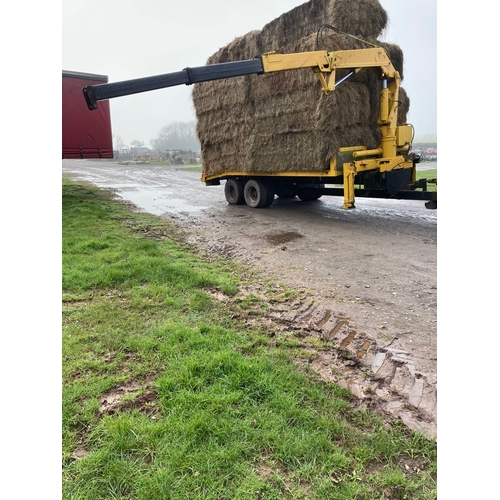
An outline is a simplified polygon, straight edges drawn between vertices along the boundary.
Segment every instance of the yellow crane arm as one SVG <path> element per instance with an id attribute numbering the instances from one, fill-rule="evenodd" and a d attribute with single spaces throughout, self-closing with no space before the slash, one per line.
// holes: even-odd
<path id="1" fill-rule="evenodd" d="M 381 72 L 381 78 L 384 83 L 381 92 L 380 112 L 379 125 L 395 129 L 397 120 L 397 107 L 399 95 L 400 75 L 393 65 L 384 49 L 377 47 L 365 49 L 341 50 L 332 52 L 320 51 L 286 54 L 268 53 L 261 55 L 263 72 L 268 73 L 307 68 L 311 68 L 318 76 L 324 93 L 327 94 L 332 91 L 347 78 L 364 68 L 379 68 Z M 342 79 L 336 82 L 336 70 L 343 69 L 352 70 Z"/>

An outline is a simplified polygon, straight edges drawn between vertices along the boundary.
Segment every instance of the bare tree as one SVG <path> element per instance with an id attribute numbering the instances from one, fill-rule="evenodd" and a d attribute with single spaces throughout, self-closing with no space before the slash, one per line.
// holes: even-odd
<path id="1" fill-rule="evenodd" d="M 113 143 L 113 150 L 118 151 L 120 151 L 122 147 L 123 145 L 124 147 L 124 142 L 121 136 L 117 135 L 113 135 L 112 137 Z"/>
<path id="2" fill-rule="evenodd" d="M 200 149 L 199 143 L 196 137 L 196 125 L 195 121 L 187 122 L 181 122 L 175 121 L 165 126 L 161 129 L 157 138 L 152 140 L 151 143 L 152 149 L 160 151 L 171 150 L 187 150 L 196 151 Z"/>

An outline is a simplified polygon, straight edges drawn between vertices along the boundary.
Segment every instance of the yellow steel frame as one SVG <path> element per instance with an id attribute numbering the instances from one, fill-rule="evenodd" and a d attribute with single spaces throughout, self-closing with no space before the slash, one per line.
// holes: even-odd
<path id="1" fill-rule="evenodd" d="M 335 74 L 337 69 L 352 69 L 358 71 L 364 68 L 380 68 L 383 75 L 392 80 L 399 80 L 399 74 L 393 66 L 384 49 L 378 47 L 376 48 L 347 50 L 336 51 L 329 53 L 326 51 L 319 51 L 288 54 L 277 54 L 273 52 L 261 55 L 263 65 L 264 73 L 286 71 L 295 69 L 310 68 L 317 74 L 322 85 L 323 92 L 327 93 L 335 89 Z M 328 78 L 323 74 L 329 74 Z"/>
<path id="2" fill-rule="evenodd" d="M 413 168 L 413 163 L 405 160 L 403 156 L 398 156 L 390 158 L 377 158 L 366 160 L 353 161 L 348 163 L 343 163 L 344 197 L 344 205 L 340 208 L 347 209 L 355 208 L 355 202 L 354 187 L 355 177 L 357 173 L 372 170 L 377 170 L 381 172 L 389 172 L 396 169 Z M 413 171 L 412 177 L 415 177 Z"/>

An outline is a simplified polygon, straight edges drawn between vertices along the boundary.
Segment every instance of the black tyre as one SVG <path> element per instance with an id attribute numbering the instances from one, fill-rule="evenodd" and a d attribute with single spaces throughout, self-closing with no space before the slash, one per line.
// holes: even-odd
<path id="1" fill-rule="evenodd" d="M 244 192 L 244 186 L 242 181 L 238 179 L 228 179 L 225 184 L 224 192 L 227 202 L 232 205 L 239 205 L 245 203 Z"/>
<path id="2" fill-rule="evenodd" d="M 247 205 L 252 208 L 263 208 L 271 205 L 274 199 L 274 193 L 270 186 L 266 182 L 259 179 L 252 179 L 247 181 L 244 188 L 244 198 Z"/>
<path id="3" fill-rule="evenodd" d="M 263 206 L 263 207 L 267 207 L 271 206 L 273 202 L 275 197 L 274 188 L 272 185 L 268 185 L 266 186 L 267 192 L 267 198 L 266 202 Z"/>
<path id="4" fill-rule="evenodd" d="M 267 180 L 265 181 L 261 180 L 261 181 L 265 186 L 265 188 L 267 192 L 267 197 L 266 201 L 262 207 L 264 207 L 262 208 L 268 207 L 273 203 L 275 196 L 275 186 L 273 182 Z"/>

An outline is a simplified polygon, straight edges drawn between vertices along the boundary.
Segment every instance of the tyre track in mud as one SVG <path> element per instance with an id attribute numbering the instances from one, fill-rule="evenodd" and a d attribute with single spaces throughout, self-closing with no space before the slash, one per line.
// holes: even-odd
<path id="1" fill-rule="evenodd" d="M 411 352 L 391 346 L 391 342 L 385 345 L 358 329 L 349 317 L 334 312 L 339 304 L 315 301 L 311 303 L 297 303 L 287 311 L 272 311 L 269 315 L 285 331 L 299 338 L 319 337 L 330 346 L 323 349 L 308 363 L 321 380 L 333 382 L 349 390 L 363 404 L 380 411 L 392 418 L 398 418 L 409 427 L 433 439 L 436 438 L 437 414 L 437 385 L 434 380 L 418 370 Z"/>

